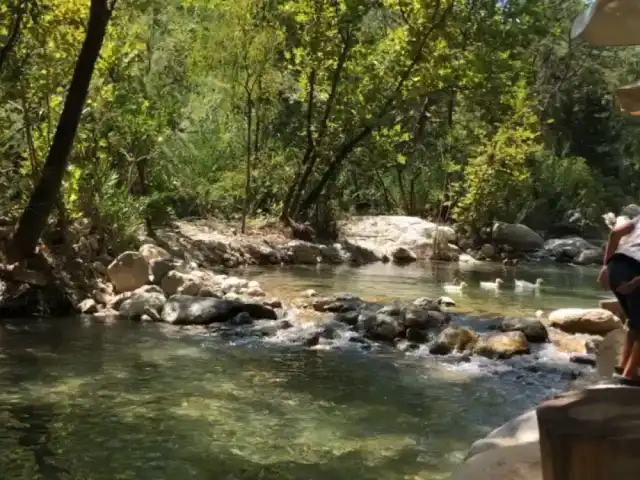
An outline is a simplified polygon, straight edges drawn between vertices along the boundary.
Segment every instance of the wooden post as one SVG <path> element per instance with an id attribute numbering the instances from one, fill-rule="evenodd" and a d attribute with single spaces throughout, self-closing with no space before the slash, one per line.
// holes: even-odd
<path id="1" fill-rule="evenodd" d="M 537 410 L 540 439 L 540 446 L 543 480 L 640 480 L 640 388 L 610 386 L 569 393 L 543 403 Z"/>

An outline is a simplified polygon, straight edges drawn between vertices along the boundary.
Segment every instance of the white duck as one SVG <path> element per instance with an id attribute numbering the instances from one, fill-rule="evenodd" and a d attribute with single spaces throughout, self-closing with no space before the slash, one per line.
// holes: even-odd
<path id="1" fill-rule="evenodd" d="M 504 282 L 502 279 L 498 278 L 493 282 L 480 282 L 480 288 L 486 290 L 490 290 L 497 291 L 501 288 L 500 287 Z"/>
<path id="2" fill-rule="evenodd" d="M 444 284 L 443 287 L 446 292 L 451 293 L 462 293 L 463 289 L 467 287 L 468 285 L 464 281 L 459 284 Z"/>
<path id="3" fill-rule="evenodd" d="M 543 282 L 543 279 L 539 278 L 538 278 L 535 283 L 528 282 L 524 280 L 515 280 L 515 288 L 517 291 L 532 290 L 539 289 Z"/>

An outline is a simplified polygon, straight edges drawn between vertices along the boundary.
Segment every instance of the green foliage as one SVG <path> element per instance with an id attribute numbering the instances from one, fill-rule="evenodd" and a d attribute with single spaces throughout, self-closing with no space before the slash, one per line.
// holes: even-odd
<path id="1" fill-rule="evenodd" d="M 527 163 L 540 149 L 536 134 L 532 128 L 536 119 L 529 109 L 528 105 L 522 103 L 522 96 L 520 92 L 515 98 L 513 104 L 516 110 L 510 120 L 498 128 L 494 136 L 488 139 L 478 150 L 475 157 L 471 160 L 465 169 L 463 182 L 461 186 L 461 199 L 455 211 L 457 219 L 473 227 L 479 228 L 498 220 L 510 222 L 518 222 L 522 220 L 527 206 L 532 198 L 532 179 Z"/>
<path id="2" fill-rule="evenodd" d="M 455 218 L 476 228 L 494 220 L 525 221 L 540 229 L 562 220 L 571 209 L 593 218 L 633 197 L 640 186 L 640 148 L 637 122 L 618 116 L 611 94 L 613 86 L 631 80 L 638 64 L 633 51 L 600 51 L 567 43 L 567 27 L 584 2 L 465 2 L 454 0 L 313 1 L 223 0 L 119 0 L 97 67 L 62 194 L 70 218 L 88 217 L 109 239 L 126 241 L 149 217 L 156 222 L 173 216 L 234 215 L 244 207 L 246 179 L 249 175 L 248 208 L 252 215 L 278 215 L 289 199 L 291 212 L 320 218 L 352 211 L 367 202 L 374 212 L 434 216 L 444 202 L 454 205 Z M 19 17 L 20 28 L 0 69 L 0 204 L 5 211 L 17 211 L 24 203 L 47 153 L 84 33 L 89 3 L 83 0 L 54 0 L 43 2 L 11 0 L 0 5 L 0 49 L 9 44 Z"/>

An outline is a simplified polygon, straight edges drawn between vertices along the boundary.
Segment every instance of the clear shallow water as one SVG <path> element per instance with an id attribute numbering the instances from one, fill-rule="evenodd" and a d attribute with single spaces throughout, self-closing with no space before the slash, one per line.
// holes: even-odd
<path id="1" fill-rule="evenodd" d="M 170 480 L 258 479 L 385 480 L 445 478 L 472 442 L 496 426 L 569 383 L 567 374 L 506 370 L 499 376 L 441 366 L 432 360 L 411 361 L 398 356 L 378 356 L 344 352 L 319 352 L 261 347 L 254 348 L 225 346 L 209 338 L 168 336 L 158 329 L 126 322 L 110 325 L 74 319 L 54 324 L 42 323 L 0 329 L 0 470 L 3 478 L 15 480 L 47 479 L 109 480 L 113 479 Z"/>
<path id="2" fill-rule="evenodd" d="M 436 298 L 443 295 L 452 297 L 460 310 L 480 313 L 503 314 L 533 313 L 539 309 L 546 311 L 566 307 L 596 307 L 600 299 L 610 297 L 597 284 L 597 269 L 593 267 L 545 265 L 528 265 L 515 268 L 492 264 L 476 266 L 452 263 L 413 264 L 405 267 L 379 263 L 356 268 L 343 266 L 333 267 L 324 265 L 308 267 L 300 266 L 271 269 L 249 268 L 246 273 L 262 283 L 264 288 L 290 297 L 307 289 L 314 289 L 320 294 L 347 292 L 367 298 L 386 300 L 399 299 L 412 300 L 423 296 Z M 524 280 L 534 283 L 538 277 L 545 281 L 539 292 L 514 292 L 514 279 Z M 470 286 L 461 294 L 444 292 L 443 284 L 451 282 L 456 277 Z M 499 293 L 479 289 L 479 281 L 494 281 L 497 277 L 505 281 Z"/>
<path id="3" fill-rule="evenodd" d="M 464 455 L 470 443 L 517 414 L 570 385 L 574 368 L 563 359 L 541 355 L 501 362 L 482 360 L 455 365 L 429 358 L 391 354 L 366 355 L 355 351 L 312 351 L 261 345 L 232 346 L 215 339 L 124 322 L 111 325 L 71 319 L 57 322 L 13 322 L 0 328 L 0 478 L 19 480 L 113 480 L 214 480 L 255 479 L 272 480 L 408 480 L 445 478 Z M 283 269 L 254 272 L 268 291 L 292 292 L 312 288 L 324 293 L 347 291 L 369 297 L 410 299 L 420 296 L 438 296 L 443 293 L 439 285 L 457 275 L 471 285 L 495 278 L 495 271 L 455 272 L 442 265 L 430 268 L 373 266 L 357 269 Z M 465 296 L 456 298 L 462 309 L 497 312 L 594 304 L 602 293 L 596 289 L 593 269 L 518 269 L 518 278 L 533 280 L 539 276 L 549 282 L 540 295 L 517 296 L 507 289 L 496 297 L 471 288 Z"/>

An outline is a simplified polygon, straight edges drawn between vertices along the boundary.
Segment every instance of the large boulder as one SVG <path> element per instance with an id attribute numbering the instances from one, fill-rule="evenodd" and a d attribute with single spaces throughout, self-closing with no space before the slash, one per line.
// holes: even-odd
<path id="1" fill-rule="evenodd" d="M 420 258 L 424 258 L 431 249 L 436 236 L 441 237 L 445 242 L 456 243 L 456 232 L 450 226 L 442 226 L 417 217 L 381 215 L 379 216 L 356 216 L 341 224 L 341 231 L 344 237 L 349 243 L 363 246 L 374 251 L 389 251 L 397 247 L 404 247 L 410 250 Z"/>
<path id="2" fill-rule="evenodd" d="M 164 322 L 180 325 L 204 325 L 229 321 L 242 312 L 246 313 L 253 319 L 264 319 L 273 320 L 277 319 L 277 314 L 273 309 L 262 304 L 232 300 L 184 295 L 174 295 L 167 300 L 162 310 L 161 317 Z"/>
<path id="3" fill-rule="evenodd" d="M 560 239 L 550 239 L 544 243 L 544 249 L 554 257 L 559 260 L 565 259 L 571 261 L 578 258 L 586 251 L 593 252 L 599 252 L 601 258 L 603 251 L 582 238 L 574 236 Z M 589 255 L 583 255 L 582 260 L 583 262 L 589 259 Z"/>
<path id="4" fill-rule="evenodd" d="M 318 261 L 322 259 L 322 251 L 319 246 L 312 243 L 299 240 L 293 240 L 284 246 L 285 250 L 286 251 L 291 263 L 301 265 L 307 264 L 314 265 L 318 263 Z"/>
<path id="5" fill-rule="evenodd" d="M 581 265 L 592 265 L 601 263 L 604 254 L 603 249 L 597 248 L 591 248 L 582 251 L 575 259 L 574 257 L 574 263 Z"/>
<path id="6" fill-rule="evenodd" d="M 495 243 L 507 245 L 515 251 L 522 252 L 528 252 L 538 250 L 544 246 L 544 241 L 540 235 L 525 225 L 521 224 L 512 224 L 501 222 L 497 222 L 493 225 L 492 232 L 492 238 Z"/>
<path id="7" fill-rule="evenodd" d="M 544 322 L 549 327 L 554 327 L 567 333 L 574 334 L 579 333 L 595 335 L 604 335 L 622 326 L 621 320 L 610 311 L 599 308 L 584 309 L 580 308 L 564 308 L 553 311 Z"/>
<path id="8" fill-rule="evenodd" d="M 471 447 L 463 464 L 458 467 L 452 476 L 452 480 L 542 480 L 541 461 L 539 443 L 539 434 L 536 409 L 524 413 L 496 429 L 484 438 L 475 442 Z"/>
<path id="9" fill-rule="evenodd" d="M 511 332 L 499 333 L 484 335 L 479 338 L 473 350 L 475 354 L 493 359 L 507 359 L 517 355 L 529 354 L 530 350 L 529 345 L 525 336 L 521 331 L 512 331 Z"/>
<path id="10" fill-rule="evenodd" d="M 149 283 L 149 267 L 147 262 L 143 255 L 138 252 L 128 251 L 121 254 L 108 266 L 107 271 L 108 276 L 111 282 L 114 286 L 116 292 L 124 292 L 133 291 Z"/>

